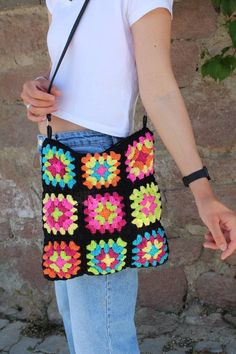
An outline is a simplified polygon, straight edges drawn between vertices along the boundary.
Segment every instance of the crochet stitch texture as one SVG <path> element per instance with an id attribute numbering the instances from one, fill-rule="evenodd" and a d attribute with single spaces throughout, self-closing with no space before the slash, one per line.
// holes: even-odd
<path id="1" fill-rule="evenodd" d="M 84 275 L 104 275 L 117 272 L 128 267 L 135 267 L 139 268 L 156 267 L 166 262 L 169 254 L 169 250 L 166 233 L 160 221 L 162 208 L 160 191 L 155 177 L 154 164 L 154 139 L 152 131 L 144 125 L 144 127 L 113 145 L 101 153 L 79 153 L 57 140 L 46 138 L 43 143 L 41 161 L 42 185 L 42 220 L 44 235 L 44 240 L 42 258 L 42 268 L 44 277 L 49 280 L 65 280 Z"/>

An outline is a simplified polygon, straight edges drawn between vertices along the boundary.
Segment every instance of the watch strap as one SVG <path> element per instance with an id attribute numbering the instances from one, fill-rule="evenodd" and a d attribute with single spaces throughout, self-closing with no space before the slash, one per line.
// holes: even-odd
<path id="1" fill-rule="evenodd" d="M 195 180 L 200 178 L 205 177 L 209 180 L 211 179 L 210 177 L 206 166 L 203 166 L 203 168 L 196 171 L 182 178 L 183 182 L 186 187 L 189 187 L 189 184 Z"/>

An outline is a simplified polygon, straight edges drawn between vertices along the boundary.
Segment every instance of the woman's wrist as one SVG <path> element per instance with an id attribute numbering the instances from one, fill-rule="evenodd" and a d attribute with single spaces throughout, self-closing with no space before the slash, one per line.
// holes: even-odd
<path id="1" fill-rule="evenodd" d="M 192 192 L 196 202 L 199 203 L 203 202 L 206 198 L 207 199 L 214 197 L 214 193 L 210 184 L 209 180 L 205 177 L 201 178 L 200 178 L 194 181 L 189 184 L 189 188 L 190 188 Z"/>

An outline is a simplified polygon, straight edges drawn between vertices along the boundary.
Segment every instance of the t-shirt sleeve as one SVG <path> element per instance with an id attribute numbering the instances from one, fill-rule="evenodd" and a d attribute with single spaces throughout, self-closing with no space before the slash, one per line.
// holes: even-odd
<path id="1" fill-rule="evenodd" d="M 173 18 L 173 4 L 174 0 L 128 0 L 128 12 L 127 10 L 128 21 L 130 26 L 144 15 L 150 11 L 160 7 L 165 8 L 169 11 L 171 16 L 171 21 Z"/>
<path id="2" fill-rule="evenodd" d="M 54 7 L 57 0 L 46 0 L 46 5 L 48 10 L 52 15 Z"/>

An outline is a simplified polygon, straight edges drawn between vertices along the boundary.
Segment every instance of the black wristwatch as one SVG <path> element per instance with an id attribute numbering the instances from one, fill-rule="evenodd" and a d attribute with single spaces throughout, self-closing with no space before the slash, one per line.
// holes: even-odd
<path id="1" fill-rule="evenodd" d="M 206 166 L 203 166 L 203 168 L 192 173 L 182 178 L 183 182 L 186 187 L 189 187 L 189 183 L 195 180 L 200 178 L 205 177 L 209 180 L 211 179 Z"/>

